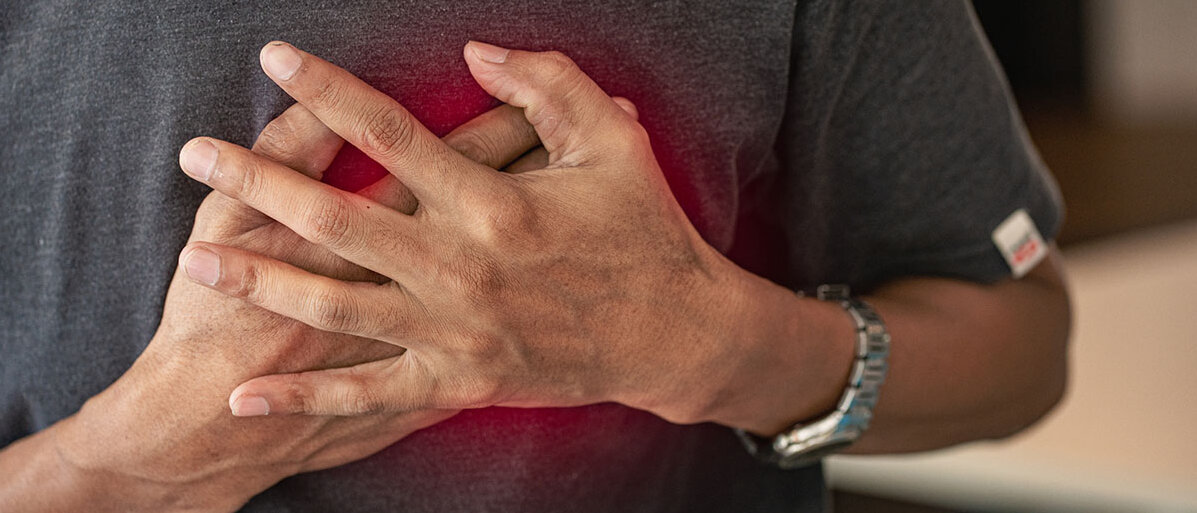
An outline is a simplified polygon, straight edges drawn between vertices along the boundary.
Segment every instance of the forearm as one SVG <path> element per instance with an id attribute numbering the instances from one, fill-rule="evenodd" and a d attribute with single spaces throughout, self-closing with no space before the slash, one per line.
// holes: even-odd
<path id="1" fill-rule="evenodd" d="M 212 479 L 201 482 L 181 482 L 178 475 L 154 474 L 151 478 L 129 470 L 127 461 L 116 461 L 131 452 L 125 447 L 131 444 L 150 445 L 152 440 L 127 438 L 136 435 L 129 429 L 103 427 L 121 425 L 117 420 L 123 410 L 106 402 L 102 394 L 93 398 L 77 413 L 43 430 L 19 440 L 0 451 L 0 511 L 42 512 L 85 511 L 101 513 L 168 512 L 225 512 L 237 510 L 252 495 L 244 487 L 253 485 L 254 479 L 246 478 Z M 172 451 L 181 454 L 187 452 L 182 448 L 173 446 Z"/>
<path id="2" fill-rule="evenodd" d="M 54 426 L 16 441 L 0 451 L 0 475 L 6 476 L 4 486 L 0 486 L 0 511 L 60 511 L 79 510 L 87 501 L 86 492 L 68 484 L 68 473 L 62 471 L 63 463 L 53 443 L 53 432 L 58 426 Z"/>
<path id="3" fill-rule="evenodd" d="M 945 280 L 921 280 L 897 283 L 881 289 L 872 300 L 887 319 L 894 340 L 907 345 L 892 347 L 890 380 L 885 384 L 872 430 L 850 451 L 858 453 L 902 452 L 932 449 L 982 438 L 999 438 L 1015 434 L 1045 415 L 1063 396 L 1067 378 L 1067 345 L 1071 313 L 1055 256 L 1023 279 L 990 286 L 981 286 Z"/>
<path id="4" fill-rule="evenodd" d="M 927 450 L 979 439 L 1004 437 L 1020 430 L 1044 415 L 1062 396 L 1066 378 L 1066 344 L 1070 322 L 1068 300 L 1054 255 L 1025 277 L 988 286 L 932 277 L 904 279 L 885 285 L 866 298 L 883 317 L 892 335 L 889 371 L 869 430 L 849 452 L 885 453 Z M 850 320 L 837 304 L 790 296 L 788 291 L 777 287 L 759 295 L 769 299 L 756 303 L 752 327 L 751 351 L 774 355 L 774 361 L 754 375 L 734 380 L 729 386 L 734 391 L 711 415 L 713 420 L 768 436 L 832 409 L 846 385 L 851 364 L 854 339 Z"/>
<path id="5" fill-rule="evenodd" d="M 69 511 L 120 512 L 127 511 L 154 511 L 162 503 L 152 499 L 143 487 L 121 480 L 119 476 L 86 471 L 74 466 L 61 452 L 58 441 L 73 421 L 71 417 L 39 432 L 19 440 L 0 451 L 0 475 L 6 476 L 4 486 L 0 486 L 0 511 L 46 512 Z"/>

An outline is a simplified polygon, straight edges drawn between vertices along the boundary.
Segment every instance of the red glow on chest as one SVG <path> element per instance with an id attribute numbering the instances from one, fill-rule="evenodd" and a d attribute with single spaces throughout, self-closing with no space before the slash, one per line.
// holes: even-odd
<path id="1" fill-rule="evenodd" d="M 442 85 L 428 91 L 384 91 L 401 103 L 426 128 L 438 137 L 442 137 L 459 125 L 499 104 L 497 100 L 491 97 L 468 76 L 460 77 L 455 67 L 452 73 L 447 73 Z M 357 191 L 377 181 L 389 172 L 381 165 L 369 158 L 360 150 L 349 144 L 345 144 L 323 176 L 322 181 L 346 191 Z"/>
<path id="2" fill-rule="evenodd" d="M 694 164 L 683 157 L 685 150 L 672 139 L 680 137 L 693 137 L 694 133 L 679 130 L 659 115 L 659 99 L 652 95 L 639 93 L 633 84 L 620 83 L 617 77 L 610 80 L 617 83 L 610 90 L 611 94 L 628 97 L 636 103 L 641 113 L 641 121 L 652 136 L 655 155 L 676 199 L 700 232 L 714 237 L 707 240 L 724 250 L 726 227 L 716 225 L 732 221 L 731 212 L 717 212 L 710 210 L 720 202 L 704 201 L 704 190 L 719 190 L 734 187 L 734 183 L 700 183 L 690 168 Z M 490 96 L 479 86 L 463 67 L 443 70 L 443 79 L 433 82 L 437 85 L 422 91 L 383 91 L 399 102 L 434 135 L 443 136 L 461 124 L 486 111 L 499 105 L 499 101 Z M 355 192 L 375 182 L 387 174 L 387 170 L 350 144 L 346 144 L 325 173 L 322 181 L 343 190 Z"/>

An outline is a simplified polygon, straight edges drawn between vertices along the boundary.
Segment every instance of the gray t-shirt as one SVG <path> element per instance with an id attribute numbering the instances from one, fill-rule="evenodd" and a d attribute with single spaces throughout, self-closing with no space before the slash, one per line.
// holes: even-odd
<path id="1" fill-rule="evenodd" d="M 4 3 L 0 8 L 0 416 L 0 447 L 69 415 L 122 374 L 146 345 L 158 324 L 166 287 L 205 189 L 177 170 L 176 152 L 189 137 L 208 134 L 245 145 L 291 101 L 258 70 L 257 49 L 271 39 L 284 39 L 337 63 L 399 100 L 439 134 L 496 104 L 469 77 L 459 52 L 469 38 L 517 48 L 563 50 L 609 92 L 635 101 L 675 195 L 706 240 L 746 268 L 793 289 L 843 281 L 862 289 L 904 275 L 934 275 L 989 282 L 1010 275 L 989 235 L 1014 209 L 1026 208 L 1049 238 L 1058 229 L 1059 197 L 1028 141 L 997 68 L 965 1 L 896 2 L 751 0 L 742 2 L 457 0 L 420 2 L 236 1 L 54 0 Z M 675 426 L 642 412 L 606 404 L 568 409 L 470 411 L 425 430 L 364 461 L 286 480 L 247 504 L 246 512 L 422 511 L 816 512 L 828 508 L 819 466 L 784 473 L 750 460 L 729 430 L 715 425 Z"/>

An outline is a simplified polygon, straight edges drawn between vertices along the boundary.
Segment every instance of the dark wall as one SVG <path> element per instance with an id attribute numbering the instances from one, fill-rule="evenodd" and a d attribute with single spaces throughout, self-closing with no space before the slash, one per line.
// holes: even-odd
<path id="1" fill-rule="evenodd" d="M 1085 21 L 1091 4 L 1083 0 L 973 0 L 978 16 L 1009 78 L 1032 138 L 1058 181 L 1066 203 L 1066 218 L 1059 240 L 1064 245 L 1197 218 L 1197 121 L 1157 126 L 1128 125 L 1121 120 L 1105 118 L 1087 94 L 1087 48 Z"/>
<path id="2" fill-rule="evenodd" d="M 1078 107 L 1084 107 L 1086 84 L 1084 26 L 1084 2 L 1080 0 L 1040 0 L 1036 1 L 974 0 L 973 4 L 983 27 L 1006 72 L 1017 97 L 1021 103 L 1066 102 Z"/>

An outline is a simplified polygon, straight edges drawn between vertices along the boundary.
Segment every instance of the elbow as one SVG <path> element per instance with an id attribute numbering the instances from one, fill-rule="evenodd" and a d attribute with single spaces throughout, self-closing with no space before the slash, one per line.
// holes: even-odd
<path id="1" fill-rule="evenodd" d="M 1050 376 L 1039 386 L 1020 395 L 1010 403 L 1008 410 L 1008 421 L 1000 424 L 1000 428 L 993 433 L 989 438 L 996 440 L 1004 440 L 1020 434 L 1043 421 L 1056 411 L 1067 395 L 1068 385 L 1068 372 L 1066 364 L 1062 364 L 1057 372 Z"/>
<path id="2" fill-rule="evenodd" d="M 1043 395 L 1040 408 L 1036 409 L 1024 428 L 1029 427 L 1041 421 L 1058 408 L 1063 401 L 1067 394 L 1068 388 L 1068 379 L 1069 375 L 1067 362 L 1063 361 L 1060 366 L 1059 372 L 1053 376 L 1053 380 L 1046 391 Z"/>
<path id="3" fill-rule="evenodd" d="M 1051 279 L 1040 283 L 1043 299 L 1035 310 L 1036 319 L 1034 336 L 1029 336 L 1037 349 L 1032 357 L 1034 362 L 1026 362 L 1014 376 L 1015 392 L 1007 401 L 1008 421 L 992 438 L 1003 439 L 1016 435 L 1041 422 L 1060 407 L 1067 394 L 1070 374 L 1068 353 L 1072 324 L 1072 307 L 1070 297 L 1062 275 L 1057 267 Z"/>

